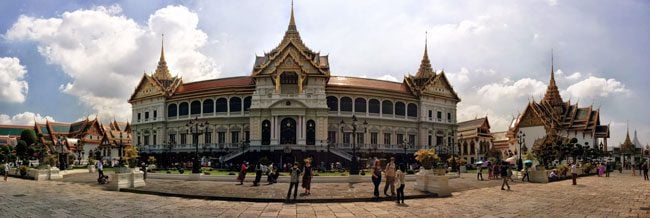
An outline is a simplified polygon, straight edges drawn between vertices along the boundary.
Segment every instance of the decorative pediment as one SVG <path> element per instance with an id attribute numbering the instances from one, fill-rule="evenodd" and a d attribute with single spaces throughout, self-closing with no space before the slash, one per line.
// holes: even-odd
<path id="1" fill-rule="evenodd" d="M 520 119 L 518 127 L 520 128 L 523 127 L 542 126 L 544 126 L 544 123 L 542 119 L 538 117 L 536 113 L 531 109 L 531 105 L 529 104 L 525 110 L 523 114 L 521 119 Z"/>
<path id="2" fill-rule="evenodd" d="M 160 85 L 154 80 L 150 77 L 148 75 L 144 74 L 140 82 L 136 88 L 129 101 L 142 98 L 148 97 L 159 96 L 163 96 L 165 93 Z"/>

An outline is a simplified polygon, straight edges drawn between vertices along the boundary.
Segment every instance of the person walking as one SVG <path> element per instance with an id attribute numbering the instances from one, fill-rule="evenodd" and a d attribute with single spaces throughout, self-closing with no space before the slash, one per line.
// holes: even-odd
<path id="1" fill-rule="evenodd" d="M 388 197 L 387 191 L 390 186 L 391 193 L 390 197 L 395 196 L 395 185 L 394 185 L 396 173 L 396 169 L 395 158 L 391 157 L 389 162 L 386 166 L 384 173 L 386 176 L 386 180 L 384 188 L 384 195 Z"/>
<path id="2" fill-rule="evenodd" d="M 379 187 L 381 180 L 382 171 L 380 163 L 380 160 L 375 160 L 375 162 L 374 166 L 372 170 L 372 181 L 374 186 L 374 190 L 373 195 L 374 193 L 374 197 L 377 201 L 379 198 Z"/>
<path id="3" fill-rule="evenodd" d="M 576 179 L 577 181 L 577 167 L 575 162 L 572 162 L 571 167 L 572 180 L 573 184 L 571 185 L 577 185 Z"/>
<path id="4" fill-rule="evenodd" d="M 609 177 L 610 171 L 612 171 L 612 164 L 610 162 L 606 162 L 605 175 L 607 177 Z"/>
<path id="5" fill-rule="evenodd" d="M 103 178 L 104 175 L 103 170 L 103 165 L 102 160 L 98 160 L 97 162 L 97 166 L 96 166 L 98 173 L 98 180 L 102 178 Z"/>
<path id="6" fill-rule="evenodd" d="M 508 176 L 507 180 L 508 178 L 511 182 L 515 182 L 514 181 L 512 178 L 512 167 L 508 164 L 510 163 L 506 164 L 507 170 L 507 178 Z"/>
<path id="7" fill-rule="evenodd" d="M 400 164 L 399 168 L 396 172 L 395 174 L 397 185 L 398 185 L 397 192 L 396 202 L 399 204 L 401 200 L 402 205 L 403 203 L 404 205 L 404 198 L 405 178 L 405 172 L 406 168 L 405 164 Z"/>
<path id="8" fill-rule="evenodd" d="M 643 180 L 649 180 L 650 180 L 650 179 L 648 179 L 648 163 L 644 163 L 646 164 L 641 165 L 641 170 L 643 170 Z M 6 176 L 5 178 L 7 178 Z"/>
<path id="9" fill-rule="evenodd" d="M 270 163 L 270 164 L 267 169 L 267 180 L 268 184 L 271 184 L 276 183 L 275 176 L 277 170 L 276 169 L 273 163 Z"/>
<path id="10" fill-rule="evenodd" d="M 287 195 L 286 202 L 290 202 L 290 198 L 293 188 L 293 200 L 295 201 L 297 197 L 297 193 L 299 184 L 299 180 L 301 172 L 298 166 L 298 162 L 295 162 L 292 167 L 289 171 L 290 175 L 290 186 Z"/>
<path id="11" fill-rule="evenodd" d="M 259 162 L 255 165 L 255 173 L 256 175 L 253 184 L 253 186 L 259 186 L 259 184 L 261 180 L 263 170 L 262 169 L 262 164 L 263 163 Z"/>
<path id="12" fill-rule="evenodd" d="M 4 165 L 4 181 L 6 182 L 8 178 L 8 175 L 10 170 L 10 166 L 8 161 L 6 161 Z"/>
<path id="13" fill-rule="evenodd" d="M 482 170 L 483 170 L 482 166 L 478 166 L 477 169 L 477 179 L 478 181 L 480 177 L 480 181 L 483 181 Z"/>
<path id="14" fill-rule="evenodd" d="M 501 175 L 503 181 L 502 185 L 501 190 L 505 190 L 504 187 L 504 185 L 507 186 L 508 190 L 510 190 L 510 187 L 508 183 L 508 167 L 507 163 L 502 163 L 500 171 L 500 175 Z"/>
<path id="15" fill-rule="evenodd" d="M 313 177 L 313 168 L 311 164 L 311 159 L 306 159 L 305 161 L 305 165 L 302 171 L 303 176 L 302 177 L 302 186 L 305 190 L 304 195 L 309 195 L 311 194 L 310 189 L 311 185 L 311 181 Z"/>
<path id="16" fill-rule="evenodd" d="M 529 178 L 529 168 L 530 167 L 526 166 L 524 168 L 524 174 L 522 178 L 522 181 L 523 183 L 525 179 L 526 180 L 529 182 L 530 181 Z"/>
<path id="17" fill-rule="evenodd" d="M 239 174 L 237 180 L 240 181 L 240 185 L 243 185 L 244 180 L 245 180 L 247 169 L 248 169 L 247 162 L 243 162 L 240 168 Z"/>

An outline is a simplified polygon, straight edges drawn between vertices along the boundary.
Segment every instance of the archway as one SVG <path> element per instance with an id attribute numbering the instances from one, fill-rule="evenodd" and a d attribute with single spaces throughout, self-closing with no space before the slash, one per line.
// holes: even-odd
<path id="1" fill-rule="evenodd" d="M 308 122 L 307 120 L 307 130 L 306 128 L 307 137 L 306 144 L 309 145 L 315 145 L 315 140 L 316 130 L 315 123 L 313 120 L 309 120 Z"/>
<path id="2" fill-rule="evenodd" d="M 280 144 L 296 144 L 296 121 L 292 118 L 284 118 L 281 122 L 281 128 L 280 126 L 281 131 Z"/>

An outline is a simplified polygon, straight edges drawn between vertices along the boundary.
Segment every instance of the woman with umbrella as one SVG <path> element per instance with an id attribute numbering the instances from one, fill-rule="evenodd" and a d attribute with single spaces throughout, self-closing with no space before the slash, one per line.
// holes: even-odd
<path id="1" fill-rule="evenodd" d="M 485 164 L 481 161 L 477 162 L 476 161 L 477 169 L 477 180 L 483 181 L 482 170 L 483 170 L 483 166 L 481 165 Z"/>

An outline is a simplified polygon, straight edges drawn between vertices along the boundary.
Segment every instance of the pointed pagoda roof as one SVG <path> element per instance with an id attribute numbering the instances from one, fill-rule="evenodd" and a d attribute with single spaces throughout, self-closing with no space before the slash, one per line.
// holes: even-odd
<path id="1" fill-rule="evenodd" d="M 559 91 L 554 78 L 554 71 L 553 54 L 552 56 L 551 71 L 551 75 L 548 87 L 547 88 L 543 101 L 547 102 L 548 103 L 552 106 L 561 106 L 564 104 L 559 92 Z"/>
<path id="2" fill-rule="evenodd" d="M 164 55 L 164 36 L 163 34 L 163 38 L 161 41 L 161 52 L 159 61 L 155 72 L 153 75 L 154 78 L 160 81 L 170 81 L 173 79 L 171 75 L 167 66 L 166 61 Z"/>
<path id="3" fill-rule="evenodd" d="M 425 37 L 425 44 L 424 53 L 418 70 L 415 77 L 418 79 L 423 78 L 429 78 L 436 74 L 435 73 L 432 68 L 428 55 L 428 51 L 427 40 Z"/>
<path id="4" fill-rule="evenodd" d="M 632 142 L 635 146 L 636 148 L 636 146 L 641 147 L 643 147 L 639 140 L 638 140 L 636 128 L 634 132 L 634 137 Z"/>

